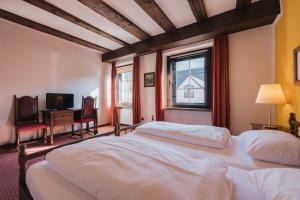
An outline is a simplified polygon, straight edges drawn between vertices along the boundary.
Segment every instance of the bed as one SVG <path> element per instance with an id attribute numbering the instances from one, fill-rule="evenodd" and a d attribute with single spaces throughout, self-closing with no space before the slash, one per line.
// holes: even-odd
<path id="1" fill-rule="evenodd" d="M 222 150 L 196 146 L 194 145 L 177 142 L 155 136 L 150 136 L 133 131 L 139 124 L 133 126 L 122 128 L 116 125 L 115 131 L 93 138 L 94 141 L 99 140 L 99 137 L 107 136 L 112 137 L 119 136 L 121 132 L 127 133 L 129 129 L 130 134 L 126 135 L 127 138 L 134 140 L 144 141 L 152 144 L 164 146 L 171 149 L 176 149 L 184 154 L 184 156 L 195 159 L 199 159 L 208 157 L 212 157 L 222 161 L 230 166 L 225 176 L 233 181 L 233 199 L 253 199 L 253 195 L 257 195 L 254 199 L 263 199 L 259 195 L 254 186 L 247 179 L 247 170 L 274 167 L 285 167 L 287 166 L 263 161 L 255 161 L 250 158 L 241 150 L 243 146 L 238 137 L 233 137 L 233 143 L 231 147 Z M 27 155 L 25 150 L 25 146 L 21 146 L 19 155 L 20 173 L 20 198 L 23 199 L 73 199 L 94 199 L 96 198 L 64 178 L 49 166 L 48 161 L 39 162 L 33 165 L 27 170 L 27 161 L 39 156 L 45 155 L 55 149 L 60 147 L 56 147 L 52 149 Z M 290 130 L 296 131 L 295 124 L 290 122 Z M 42 180 L 44 184 L 39 184 Z"/>
<path id="2" fill-rule="evenodd" d="M 64 179 L 52 169 L 46 161 L 42 161 L 33 165 L 29 170 L 27 177 L 27 184 L 33 198 L 33 199 L 48 200 L 58 199 L 62 199 L 69 200 L 67 199 L 78 200 L 83 200 L 81 199 L 90 200 L 95 200 L 95 198 L 86 192 L 82 190 L 75 185 Z M 233 192 L 233 196 L 232 200 L 241 200 L 239 199 L 248 200 L 254 200 L 252 199 L 260 200 L 264 200 L 257 191 L 255 187 L 251 184 L 247 178 L 247 171 L 231 167 L 228 172 L 227 177 L 233 180 L 234 185 Z M 32 179 L 32 177 L 39 177 L 39 181 L 43 181 L 44 184 L 39 184 L 36 179 Z"/>

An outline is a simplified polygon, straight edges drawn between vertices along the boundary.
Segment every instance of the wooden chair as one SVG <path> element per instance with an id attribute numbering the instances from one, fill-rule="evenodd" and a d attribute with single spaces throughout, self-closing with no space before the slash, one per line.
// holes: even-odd
<path id="1" fill-rule="evenodd" d="M 29 96 L 25 96 L 18 98 L 14 94 L 15 115 L 15 125 L 16 141 L 16 145 L 17 149 L 19 149 L 20 141 L 20 134 L 23 132 L 34 131 L 34 130 L 38 132 L 41 128 L 43 130 L 44 142 L 46 145 L 47 141 L 47 125 L 39 122 L 38 95 L 34 98 L 33 98 Z"/>
<path id="2" fill-rule="evenodd" d="M 89 127 L 89 123 L 92 122 L 94 122 L 94 134 L 95 136 L 98 132 L 98 128 L 97 130 L 98 125 L 98 121 L 96 105 L 96 99 L 95 99 L 90 96 L 86 97 L 87 98 L 82 97 L 82 108 L 80 112 L 80 116 L 79 117 L 75 117 L 75 123 L 79 123 L 80 125 L 80 132 L 81 140 L 83 137 L 83 124 L 86 123 L 86 132 L 91 132 Z M 72 125 L 72 131 L 73 135 L 75 135 L 74 130 L 74 125 Z"/>

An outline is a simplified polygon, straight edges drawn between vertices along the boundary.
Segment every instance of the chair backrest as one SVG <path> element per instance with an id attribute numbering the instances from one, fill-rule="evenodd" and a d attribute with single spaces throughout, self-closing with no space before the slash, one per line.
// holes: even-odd
<path id="1" fill-rule="evenodd" d="M 82 119 L 89 118 L 94 118 L 95 116 L 95 112 L 94 114 L 96 107 L 96 99 L 95 99 L 90 96 L 89 96 L 85 98 L 83 96 L 82 99 L 82 110 L 81 117 Z"/>
<path id="2" fill-rule="evenodd" d="M 35 98 L 28 96 L 23 96 L 19 98 L 16 97 L 16 95 L 14 95 L 15 113 L 15 123 L 16 125 L 22 123 L 38 122 L 39 118 L 38 111 L 38 96 L 35 97 Z"/>

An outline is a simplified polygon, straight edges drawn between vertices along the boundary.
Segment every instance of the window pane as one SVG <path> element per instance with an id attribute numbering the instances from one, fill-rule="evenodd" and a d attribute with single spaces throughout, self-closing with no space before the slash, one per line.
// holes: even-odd
<path id="1" fill-rule="evenodd" d="M 120 104 L 124 104 L 128 105 L 132 104 L 132 72 L 130 71 L 128 72 L 119 73 L 117 76 L 117 103 Z"/>
<path id="2" fill-rule="evenodd" d="M 176 103 L 179 104 L 204 104 L 205 102 L 205 58 L 203 57 L 193 58 L 182 61 L 180 61 L 176 62 L 175 68 L 176 84 Z"/>
<path id="3" fill-rule="evenodd" d="M 189 71 L 189 60 L 185 61 L 182 61 L 176 62 L 176 88 L 178 89 L 181 85 L 188 75 Z"/>
<path id="4" fill-rule="evenodd" d="M 199 57 L 201 58 L 192 59 L 190 60 L 190 64 L 191 74 L 195 77 L 199 79 L 204 81 L 205 79 L 205 58 L 203 57 Z"/>
<path id="5" fill-rule="evenodd" d="M 176 89 L 176 102 L 179 103 L 189 103 L 189 98 L 185 98 L 184 93 L 184 89 Z"/>
<path id="6" fill-rule="evenodd" d="M 204 94 L 204 89 L 193 89 L 194 91 L 195 96 L 192 98 L 190 98 L 190 103 L 205 103 Z"/>

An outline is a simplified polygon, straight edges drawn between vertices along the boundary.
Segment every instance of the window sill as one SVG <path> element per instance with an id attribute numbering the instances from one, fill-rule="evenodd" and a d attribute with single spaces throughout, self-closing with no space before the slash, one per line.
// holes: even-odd
<path id="1" fill-rule="evenodd" d="M 116 106 L 116 108 L 121 109 L 132 109 L 132 106 L 130 105 L 125 105 L 127 106 L 123 105 L 120 105 Z"/>
<path id="2" fill-rule="evenodd" d="M 177 107 L 165 107 L 164 110 L 176 110 L 191 111 L 198 111 L 207 112 L 211 112 L 211 109 L 209 108 L 191 108 Z"/>

